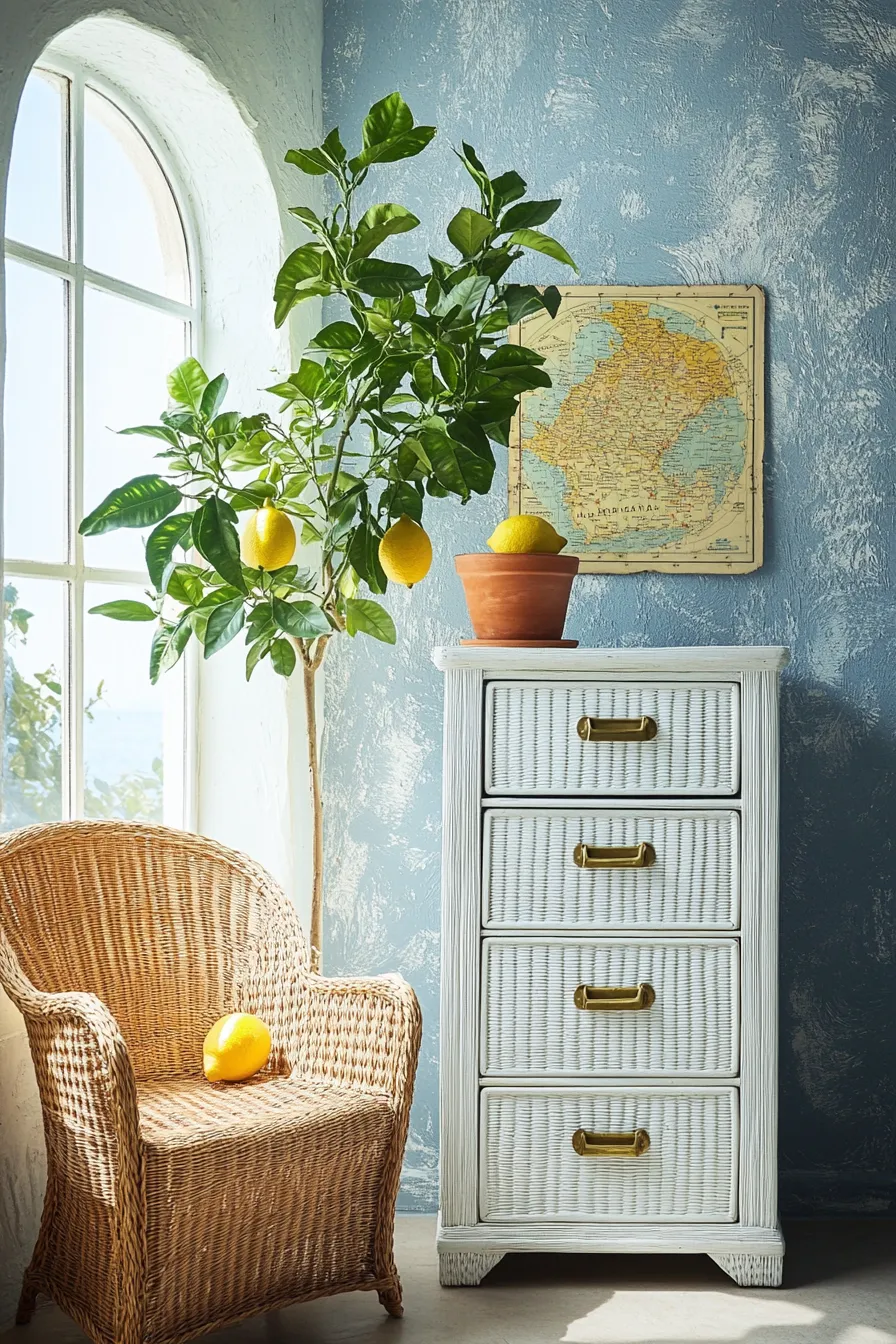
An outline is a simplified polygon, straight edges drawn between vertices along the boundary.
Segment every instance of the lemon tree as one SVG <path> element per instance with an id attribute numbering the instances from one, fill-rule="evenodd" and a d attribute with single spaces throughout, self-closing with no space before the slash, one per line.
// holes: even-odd
<path id="1" fill-rule="evenodd" d="M 156 621 L 149 671 L 153 681 L 176 664 L 193 638 L 209 658 L 241 635 L 245 641 L 247 678 L 264 659 L 285 677 L 300 667 L 305 681 L 315 827 L 312 946 L 319 951 L 322 850 L 313 681 L 331 637 L 343 632 L 395 643 L 395 626 L 380 598 L 390 581 L 379 548 L 392 527 L 404 518 L 420 528 L 430 501 L 454 494 L 464 502 L 489 490 L 495 470 L 493 444 L 506 444 L 522 391 L 551 385 L 540 354 L 505 342 L 507 327 L 541 308 L 554 315 L 561 299 L 556 288 L 513 283 L 507 274 L 527 249 L 571 267 L 566 248 L 540 228 L 560 206 L 560 200 L 526 200 L 527 183 L 512 169 L 491 177 L 470 144 L 455 152 L 474 185 L 475 203 L 461 207 L 447 225 L 448 257 L 428 257 L 428 268 L 378 255 L 381 246 L 419 228 L 420 219 L 398 202 L 369 200 L 371 171 L 425 151 L 436 128 L 418 125 L 400 93 L 376 102 L 363 122 L 360 148 L 349 154 L 336 128 L 316 147 L 288 151 L 286 161 L 303 173 L 329 179 L 331 210 L 321 214 L 301 205 L 291 211 L 308 229 L 308 239 L 287 257 L 275 279 L 274 320 L 279 327 L 298 304 L 323 298 L 328 320 L 312 339 L 296 369 L 269 389 L 279 404 L 250 415 L 224 408 L 228 382 L 222 372 L 212 377 L 191 357 L 168 376 L 169 406 L 155 423 L 121 430 L 157 439 L 159 468 L 113 490 L 80 524 L 84 536 L 124 527 L 151 529 L 145 546 L 149 586 L 146 602 L 115 602 L 93 609 L 114 619 Z M 289 553 L 287 521 L 298 536 L 298 561 Z"/>

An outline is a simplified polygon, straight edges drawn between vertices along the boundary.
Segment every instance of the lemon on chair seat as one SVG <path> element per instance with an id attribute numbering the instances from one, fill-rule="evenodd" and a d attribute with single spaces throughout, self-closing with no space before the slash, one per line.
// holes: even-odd
<path id="1" fill-rule="evenodd" d="M 543 553 L 558 554 L 566 544 L 567 539 L 560 536 L 549 522 L 538 516 L 521 514 L 510 516 L 498 525 L 487 543 L 493 552 L 510 554 Z"/>
<path id="2" fill-rule="evenodd" d="M 207 1034 L 203 1047 L 203 1068 L 206 1078 L 212 1082 L 224 1081 L 233 1082 L 248 1079 L 261 1070 L 269 1059 L 272 1043 L 269 1029 L 259 1018 L 247 1013 L 231 1013 L 218 1020 Z"/>
<path id="3" fill-rule="evenodd" d="M 426 576 L 432 563 L 432 544 L 425 530 L 407 515 L 403 515 L 386 532 L 380 541 L 378 549 L 379 559 L 386 576 L 390 581 L 403 584 L 409 588 Z"/>
<path id="4" fill-rule="evenodd" d="M 241 558 L 248 567 L 269 571 L 286 566 L 292 560 L 296 546 L 296 533 L 292 522 L 286 513 L 266 501 L 264 506 L 251 515 L 242 533 L 241 546 Z"/>

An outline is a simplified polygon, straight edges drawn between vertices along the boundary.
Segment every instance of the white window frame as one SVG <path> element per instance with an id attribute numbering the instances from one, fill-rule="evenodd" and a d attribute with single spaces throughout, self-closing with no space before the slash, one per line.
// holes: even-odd
<path id="1" fill-rule="evenodd" d="M 67 463 L 65 563 L 50 563 L 3 556 L 3 578 L 43 578 L 63 581 L 65 594 L 62 717 L 62 819 L 84 817 L 84 635 L 88 617 L 85 608 L 85 585 L 94 583 L 148 587 L 146 571 L 85 565 L 83 539 L 77 529 L 86 511 L 82 495 L 84 454 L 84 286 L 129 300 L 154 311 L 177 317 L 185 321 L 185 356 L 200 349 L 202 325 L 198 235 L 174 164 L 153 130 L 123 91 L 86 67 L 55 57 L 41 59 L 33 69 L 68 81 L 67 141 L 63 155 L 66 258 L 6 237 L 3 241 L 5 257 L 67 281 Z M 179 302 L 92 269 L 84 265 L 84 98 L 86 86 L 108 99 L 131 123 L 150 149 L 172 194 L 185 236 L 190 301 Z M 195 830 L 197 822 L 196 714 L 198 698 L 198 663 L 192 641 L 177 671 L 163 678 L 163 803 L 165 823 Z"/>

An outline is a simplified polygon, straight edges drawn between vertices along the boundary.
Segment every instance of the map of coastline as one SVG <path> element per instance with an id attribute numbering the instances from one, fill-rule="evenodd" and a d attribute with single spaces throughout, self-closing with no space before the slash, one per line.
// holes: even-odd
<path id="1" fill-rule="evenodd" d="M 569 538 L 569 552 L 580 554 L 585 569 L 654 568 L 744 570 L 761 563 L 761 417 L 756 414 L 759 346 L 756 306 L 763 298 L 757 290 L 699 288 L 683 290 L 567 290 L 554 323 L 542 315 L 521 324 L 520 341 L 542 353 L 554 386 L 527 393 L 522 400 L 515 460 L 511 452 L 511 511 L 539 513 Z"/>

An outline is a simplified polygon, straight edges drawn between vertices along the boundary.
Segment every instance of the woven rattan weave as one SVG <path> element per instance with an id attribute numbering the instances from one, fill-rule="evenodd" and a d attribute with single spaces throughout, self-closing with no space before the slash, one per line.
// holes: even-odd
<path id="1" fill-rule="evenodd" d="M 374 1289 L 390 1314 L 401 1315 L 401 1290 L 392 1252 L 394 1211 L 420 1037 L 420 1013 L 413 991 L 397 977 L 328 980 L 309 973 L 304 938 L 292 906 L 266 872 L 243 856 L 199 836 L 128 822 L 75 822 L 33 827 L 12 834 L 0 843 L 0 982 L 25 1017 L 42 1102 L 48 1159 L 47 1191 L 41 1230 L 24 1282 L 18 1320 L 30 1319 L 38 1292 L 53 1297 L 97 1344 L 173 1344 L 292 1302 L 354 1289 Z M 245 1085 L 209 1084 L 201 1077 L 202 1039 L 212 1021 L 230 1010 L 255 1012 L 272 1028 L 273 1050 L 268 1069 Z"/>

